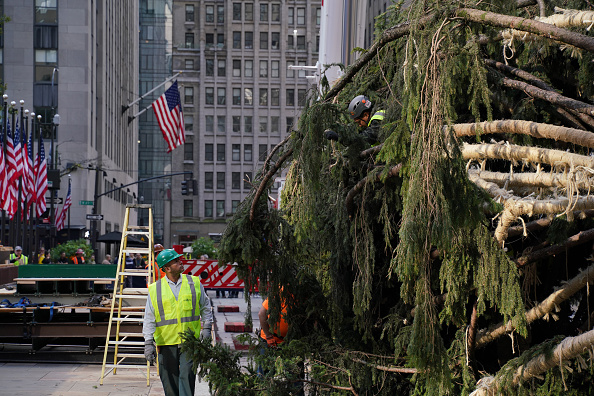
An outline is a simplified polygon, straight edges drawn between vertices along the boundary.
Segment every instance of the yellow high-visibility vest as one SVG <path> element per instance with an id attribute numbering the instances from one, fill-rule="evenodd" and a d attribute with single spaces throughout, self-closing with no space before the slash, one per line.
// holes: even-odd
<path id="1" fill-rule="evenodd" d="M 179 333 L 184 332 L 189 328 L 193 330 L 194 334 L 199 337 L 201 328 L 199 303 L 201 295 L 200 282 L 199 278 L 186 274 L 182 276 L 182 284 L 177 301 L 165 277 L 153 283 L 149 287 L 149 293 L 154 311 L 156 323 L 156 329 L 154 334 L 154 338 L 156 345 L 177 345 L 182 343 Z"/>

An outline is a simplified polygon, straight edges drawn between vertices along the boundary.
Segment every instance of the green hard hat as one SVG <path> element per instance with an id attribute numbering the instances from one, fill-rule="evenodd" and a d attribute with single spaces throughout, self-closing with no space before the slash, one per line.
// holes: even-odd
<path id="1" fill-rule="evenodd" d="M 157 264 L 159 268 L 162 268 L 167 264 L 173 260 L 177 258 L 182 256 L 182 254 L 178 254 L 174 249 L 167 249 L 160 252 L 157 257 Z"/>

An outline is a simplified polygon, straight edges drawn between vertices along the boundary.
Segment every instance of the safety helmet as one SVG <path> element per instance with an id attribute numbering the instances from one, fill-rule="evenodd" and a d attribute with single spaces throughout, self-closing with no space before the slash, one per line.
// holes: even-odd
<path id="1" fill-rule="evenodd" d="M 182 256 L 182 254 L 178 254 L 174 249 L 164 249 L 157 257 L 157 264 L 160 269 L 164 267 L 165 265 L 174 260 L 177 258 Z"/>
<path id="2" fill-rule="evenodd" d="M 84 254 L 84 252 L 82 248 L 79 248 L 76 252 L 76 254 Z"/>
<path id="3" fill-rule="evenodd" d="M 349 114 L 352 119 L 356 119 L 360 118 L 363 112 L 370 110 L 372 106 L 372 102 L 367 96 L 363 95 L 359 95 L 353 99 L 350 103 L 348 107 Z"/>
<path id="4" fill-rule="evenodd" d="M 164 246 L 161 244 L 155 244 L 154 247 L 154 251 L 156 257 L 160 252 L 164 250 Z"/>

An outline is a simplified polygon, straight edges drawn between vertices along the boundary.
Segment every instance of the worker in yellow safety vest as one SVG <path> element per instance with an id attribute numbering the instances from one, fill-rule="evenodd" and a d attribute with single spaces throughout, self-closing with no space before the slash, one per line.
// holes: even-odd
<path id="1" fill-rule="evenodd" d="M 157 266 L 165 272 L 165 277 L 149 285 L 149 294 L 147 300 L 143 325 L 143 333 L 145 341 L 145 348 L 144 353 L 147 360 L 153 364 L 158 357 L 159 365 L 159 373 L 164 389 L 165 395 L 194 395 L 196 371 L 192 369 L 193 362 L 190 356 L 182 352 L 180 346 L 182 342 L 180 334 L 188 329 L 201 338 L 210 339 L 213 319 L 211 303 L 198 277 L 183 273 L 184 267 L 180 259 L 182 255 L 177 253 L 172 249 L 164 249 L 157 257 Z"/>
<path id="2" fill-rule="evenodd" d="M 381 124 L 385 117 L 385 111 L 381 110 L 373 111 L 373 103 L 366 95 L 357 95 L 350 103 L 348 107 L 348 112 L 351 119 L 362 128 L 359 132 L 359 135 L 366 141 L 373 146 L 378 145 L 379 132 Z M 325 138 L 329 140 L 335 140 L 348 145 L 349 142 L 341 138 L 338 133 L 328 128 L 324 133 Z"/>
<path id="3" fill-rule="evenodd" d="M 27 265 L 28 263 L 28 258 L 27 256 L 22 254 L 22 247 L 20 246 L 16 246 L 14 252 L 9 255 L 9 259 L 10 263 L 12 263 L 16 266 L 23 265 Z"/>

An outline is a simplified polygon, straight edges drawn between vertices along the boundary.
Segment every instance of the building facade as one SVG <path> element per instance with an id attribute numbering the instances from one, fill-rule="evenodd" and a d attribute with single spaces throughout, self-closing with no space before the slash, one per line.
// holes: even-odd
<path id="1" fill-rule="evenodd" d="M 311 85 L 306 77 L 309 72 L 289 68 L 315 64 L 318 58 L 321 2 L 300 0 L 258 1 L 177 1 L 173 1 L 173 72 L 183 71 L 179 79 L 186 127 L 186 144 L 175 152 L 172 159 L 172 171 L 193 171 L 193 176 L 187 175 L 189 190 L 187 195 L 182 195 L 181 184 L 183 177 L 173 178 L 171 193 L 169 242 L 187 245 L 194 239 L 204 236 L 215 236 L 224 230 L 227 218 L 231 216 L 252 187 L 251 182 L 270 150 L 284 138 L 296 122 Z"/>
<path id="2" fill-rule="evenodd" d="M 128 117 L 121 109 L 138 96 L 138 0 L 91 0 L 87 1 L 69 0 L 3 0 L 3 13 L 12 19 L 3 26 L 2 77 L 10 101 L 24 99 L 26 108 L 42 116 L 45 149 L 49 156 L 52 151 L 51 143 L 53 139 L 54 167 L 59 169 L 61 178 L 60 189 L 54 191 L 57 197 L 64 198 L 68 189 L 68 177 L 72 180 L 72 205 L 70 211 L 70 225 L 97 231 L 95 235 L 122 228 L 126 203 L 135 201 L 136 185 L 97 198 L 96 213 L 104 215 L 104 220 L 93 224 L 85 218 L 92 210 L 94 197 L 137 180 L 137 150 L 138 132 L 136 122 L 128 123 Z M 56 129 L 52 123 L 55 114 L 59 114 L 60 122 Z M 104 252 L 104 245 L 99 243 L 100 253 Z M 55 214 L 61 208 L 54 207 Z M 131 220 L 136 222 L 136 213 Z"/>

